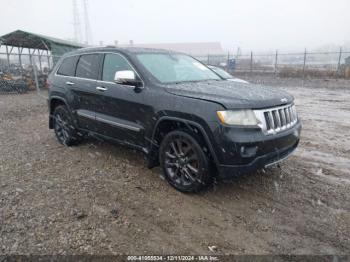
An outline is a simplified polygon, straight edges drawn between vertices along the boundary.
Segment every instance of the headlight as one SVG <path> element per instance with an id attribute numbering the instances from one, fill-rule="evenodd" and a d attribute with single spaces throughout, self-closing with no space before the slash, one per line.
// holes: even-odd
<path id="1" fill-rule="evenodd" d="M 217 115 L 220 120 L 223 124 L 232 125 L 253 126 L 258 126 L 261 122 L 257 119 L 253 110 L 229 110 L 227 111 L 217 111 Z"/>

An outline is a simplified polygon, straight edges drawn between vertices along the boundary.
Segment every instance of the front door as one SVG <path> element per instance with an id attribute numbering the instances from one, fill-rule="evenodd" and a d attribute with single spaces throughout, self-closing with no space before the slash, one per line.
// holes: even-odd
<path id="1" fill-rule="evenodd" d="M 97 81 L 98 94 L 97 94 L 100 105 L 96 110 L 96 119 L 99 123 L 98 127 L 100 134 L 116 139 L 122 143 L 140 146 L 144 146 L 144 131 L 145 125 L 144 121 L 145 117 L 144 116 L 149 111 L 144 104 L 144 94 L 145 90 L 126 85 L 118 84 L 114 82 L 115 73 L 118 71 L 127 70 L 131 70 L 135 71 L 126 58 L 120 54 L 114 53 L 105 53 L 101 75 L 101 80 Z"/>

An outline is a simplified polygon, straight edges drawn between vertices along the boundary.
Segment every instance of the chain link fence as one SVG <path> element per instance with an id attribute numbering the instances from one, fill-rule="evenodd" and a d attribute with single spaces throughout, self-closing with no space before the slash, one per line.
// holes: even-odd
<path id="1" fill-rule="evenodd" d="M 346 78 L 350 78 L 350 51 L 344 51 L 341 49 L 337 52 L 308 52 L 306 49 L 304 52 L 296 53 L 280 53 L 277 51 L 274 53 L 256 53 L 252 52 L 245 54 L 234 55 L 230 53 L 217 55 L 218 54 L 209 54 L 205 56 L 194 56 L 199 60 L 207 64 L 222 67 L 231 73 L 238 74 L 268 74 L 283 77 L 297 77 L 302 78 L 309 77 L 322 78 L 327 77 L 331 78 L 335 77 Z"/>

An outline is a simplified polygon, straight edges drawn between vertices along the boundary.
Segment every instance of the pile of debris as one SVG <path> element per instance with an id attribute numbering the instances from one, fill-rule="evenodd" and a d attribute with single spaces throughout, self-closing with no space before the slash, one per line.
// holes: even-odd
<path id="1" fill-rule="evenodd" d="M 0 71 L 0 93 L 6 93 L 13 92 L 20 93 L 24 93 L 28 91 L 28 87 L 25 81 L 24 81 L 20 78 L 15 78 L 10 74 L 5 73 Z"/>
<path id="2" fill-rule="evenodd" d="M 29 67 L 25 69 L 12 65 L 9 67 L 0 67 L 0 93 L 25 93 L 31 90 L 35 90 L 36 86 L 34 72 L 33 67 L 29 66 Z M 38 84 L 39 88 L 46 88 L 46 83 L 48 72 L 44 71 L 45 72 L 38 72 L 37 74 Z"/>

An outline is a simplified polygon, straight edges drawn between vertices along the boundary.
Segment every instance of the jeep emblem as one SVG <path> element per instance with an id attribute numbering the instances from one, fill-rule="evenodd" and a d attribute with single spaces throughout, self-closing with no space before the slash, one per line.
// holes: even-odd
<path id="1" fill-rule="evenodd" d="M 281 101 L 282 103 L 286 103 L 287 102 L 287 98 L 282 98 Z"/>

